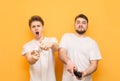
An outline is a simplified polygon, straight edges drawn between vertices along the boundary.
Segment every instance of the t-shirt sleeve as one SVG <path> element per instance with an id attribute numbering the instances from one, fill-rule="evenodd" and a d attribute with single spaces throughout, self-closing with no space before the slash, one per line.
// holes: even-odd
<path id="1" fill-rule="evenodd" d="M 67 42 L 68 36 L 65 34 L 64 34 L 61 39 L 60 42 L 59 48 L 67 48 Z"/>
<path id="2" fill-rule="evenodd" d="M 57 38 L 53 37 L 54 38 L 51 38 L 50 42 L 58 43 L 58 42 Z"/>
<path id="3" fill-rule="evenodd" d="M 22 51 L 22 53 L 23 57 L 26 53 L 31 51 L 31 49 L 28 45 L 24 45 Z"/>
<path id="4" fill-rule="evenodd" d="M 98 46 L 96 42 L 92 43 L 91 47 L 92 45 L 90 52 L 89 51 L 90 55 L 90 60 L 98 60 L 102 59 L 100 51 Z"/>

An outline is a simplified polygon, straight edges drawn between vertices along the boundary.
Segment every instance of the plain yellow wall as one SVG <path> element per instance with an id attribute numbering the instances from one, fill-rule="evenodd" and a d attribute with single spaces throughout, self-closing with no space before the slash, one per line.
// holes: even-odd
<path id="1" fill-rule="evenodd" d="M 29 65 L 27 62 L 25 57 L 21 56 L 22 46 L 27 42 L 33 38 L 28 26 L 28 19 L 33 15 L 39 15 L 44 19 L 45 23 L 45 30 L 44 32 L 46 36 L 52 36 L 57 37 L 59 41 L 62 35 L 67 32 L 74 32 L 73 23 L 74 25 L 74 17 L 80 13 L 83 13 L 87 15 L 89 19 L 89 27 L 87 33 L 89 36 L 96 40 L 100 48 L 103 59 L 99 62 L 99 66 L 97 71 L 93 74 L 93 81 L 120 81 L 120 47 L 119 49 L 120 43 L 120 35 L 119 37 L 120 31 L 120 8 L 119 10 L 120 5 L 120 1 L 118 0 L 1 0 L 0 3 L 0 81 L 29 81 Z M 57 81 L 61 81 L 62 69 L 62 64 L 58 58 L 58 56 L 56 52 L 55 57 L 56 65 L 55 65 Z"/>

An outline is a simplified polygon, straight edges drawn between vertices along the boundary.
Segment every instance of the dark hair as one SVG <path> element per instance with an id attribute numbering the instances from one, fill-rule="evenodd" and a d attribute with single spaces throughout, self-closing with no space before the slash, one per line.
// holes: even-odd
<path id="1" fill-rule="evenodd" d="M 31 23 L 34 21 L 39 21 L 43 24 L 41 25 L 44 25 L 44 21 L 43 20 L 40 16 L 35 15 L 33 16 L 29 19 L 29 26 L 31 26 Z"/>
<path id="2" fill-rule="evenodd" d="M 86 16 L 83 14 L 79 14 L 79 15 L 75 17 L 75 22 L 77 19 L 78 18 L 82 18 L 86 20 L 87 20 L 88 23 L 88 19 L 87 16 Z"/>

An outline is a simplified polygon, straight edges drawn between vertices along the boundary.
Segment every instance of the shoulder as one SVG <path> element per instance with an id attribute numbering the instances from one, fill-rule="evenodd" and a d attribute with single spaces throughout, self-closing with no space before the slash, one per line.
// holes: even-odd
<path id="1" fill-rule="evenodd" d="M 49 42 L 58 42 L 57 38 L 55 37 L 46 37 L 45 36 L 44 41 Z"/>
<path id="2" fill-rule="evenodd" d="M 25 43 L 23 47 L 27 47 L 33 45 L 35 41 L 34 38 L 33 40 L 29 41 L 26 43 Z"/>
<path id="3" fill-rule="evenodd" d="M 57 40 L 57 38 L 55 37 L 45 37 L 44 40 Z"/>
<path id="4" fill-rule="evenodd" d="M 61 37 L 61 41 L 65 41 L 69 40 L 74 37 L 74 34 L 72 33 L 67 33 L 63 34 L 63 36 Z"/>
<path id="5" fill-rule="evenodd" d="M 65 33 L 65 35 L 64 33 L 62 37 L 70 37 L 74 35 L 73 33 Z"/>
<path id="6" fill-rule="evenodd" d="M 89 37 L 87 37 L 88 42 L 90 42 L 93 46 L 93 44 L 97 44 L 97 43 L 93 38 Z"/>

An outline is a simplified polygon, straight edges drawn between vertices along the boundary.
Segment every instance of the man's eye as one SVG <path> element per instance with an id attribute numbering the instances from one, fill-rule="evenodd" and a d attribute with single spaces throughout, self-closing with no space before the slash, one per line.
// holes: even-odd
<path id="1" fill-rule="evenodd" d="M 79 21 L 75 22 L 78 24 L 81 22 Z"/>
<path id="2" fill-rule="evenodd" d="M 37 27 L 40 27 L 40 25 L 37 25 Z"/>
<path id="3" fill-rule="evenodd" d="M 33 29 L 35 26 L 32 26 Z"/>
<path id="4" fill-rule="evenodd" d="M 84 21 L 85 22 L 81 22 L 84 24 L 88 23 Z"/>

